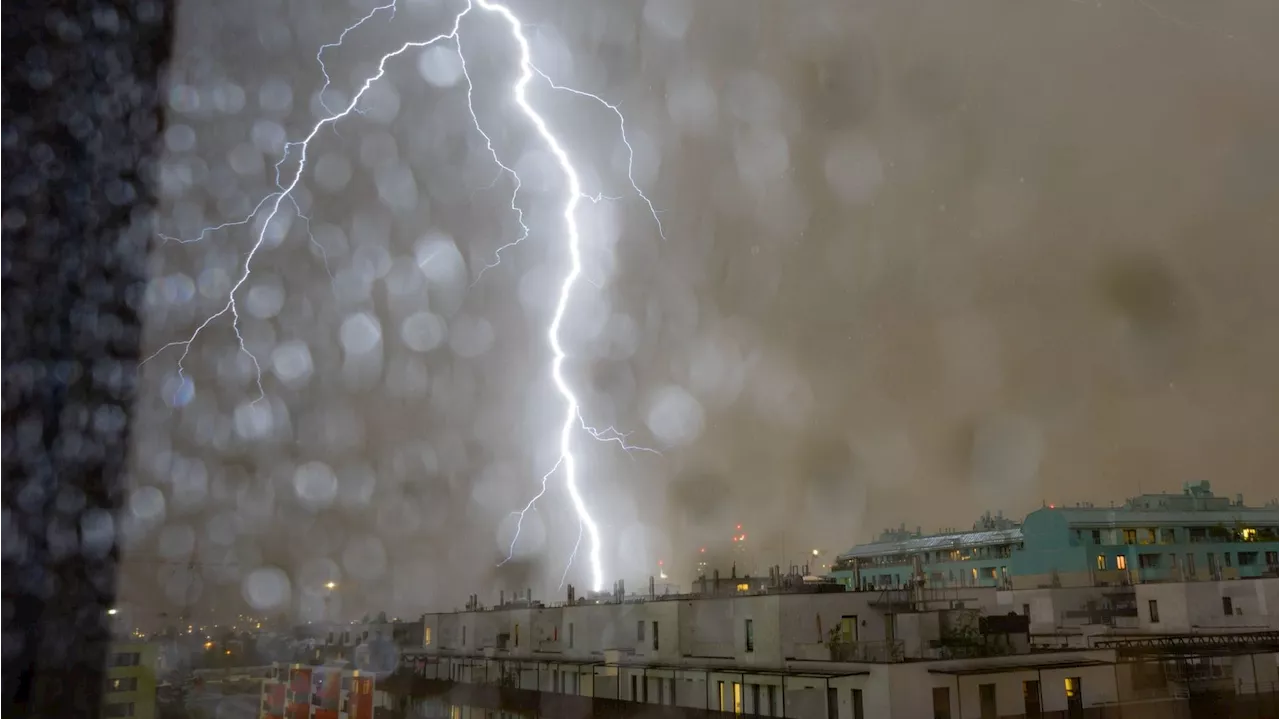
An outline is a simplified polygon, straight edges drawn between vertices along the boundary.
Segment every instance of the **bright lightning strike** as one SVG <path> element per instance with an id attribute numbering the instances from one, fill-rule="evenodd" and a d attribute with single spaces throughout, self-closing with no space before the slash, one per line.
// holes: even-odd
<path id="1" fill-rule="evenodd" d="M 564 374 L 565 351 L 559 334 L 577 281 L 582 275 L 581 239 L 575 212 L 581 199 L 597 203 L 607 198 L 602 194 L 591 196 L 584 194 L 578 171 L 558 138 L 528 100 L 526 89 L 536 74 L 553 88 L 595 101 L 615 113 L 628 155 L 627 177 L 633 189 L 644 200 L 657 225 L 659 236 L 666 238 L 657 209 L 634 180 L 634 149 L 626 137 L 625 118 L 618 107 L 591 93 L 556 84 L 532 63 L 530 45 L 519 19 L 507 6 L 487 0 L 470 0 L 454 18 L 451 31 L 423 41 L 411 41 L 382 56 L 373 75 L 367 78 L 344 108 L 335 112 L 325 104 L 323 95 L 332 83 L 323 59 L 324 51 L 342 45 L 347 35 L 384 10 L 395 16 L 395 1 L 373 9 L 341 33 L 336 41 L 321 46 L 315 56 L 324 77 L 320 104 L 329 114 L 317 122 L 302 140 L 286 143 L 282 157 L 275 167 L 276 192 L 266 195 L 245 218 L 207 228 L 190 241 L 164 236 L 165 241 L 194 242 L 220 230 L 250 224 L 266 206 L 270 206 L 224 306 L 201 322 L 187 339 L 167 343 L 144 360 L 144 364 L 171 347 L 183 348 L 177 363 L 179 379 L 185 380 L 184 364 L 195 341 L 212 322 L 230 314 L 240 350 L 252 360 L 259 394 L 255 403 L 265 397 L 260 363 L 245 345 L 240 329 L 236 294 L 251 275 L 252 264 L 286 198 L 301 219 L 310 224 L 293 195 L 306 168 L 309 146 L 325 126 L 334 126 L 355 111 L 367 90 L 385 75 L 387 62 L 413 48 L 422 49 L 451 39 L 455 44 L 467 84 L 467 104 L 473 123 L 502 174 L 510 175 L 514 186 L 510 203 L 522 229 L 520 236 L 495 250 L 494 262 L 483 267 L 475 279 L 501 262 L 503 252 L 525 240 L 531 233 L 517 200 L 523 183 L 517 172 L 502 162 L 489 135 L 482 128 L 472 102 L 474 88 L 462 49 L 460 34 L 461 23 L 474 6 L 503 19 L 519 52 L 519 76 L 512 89 L 515 102 L 554 156 L 568 183 L 567 197 L 562 211 L 570 266 L 561 283 L 554 313 L 545 334 L 552 353 L 551 379 L 564 404 L 564 417 L 558 437 L 559 456 L 553 467 L 542 477 L 540 489 L 520 512 L 508 559 L 514 552 L 525 515 L 546 492 L 548 479 L 563 467 L 566 487 L 579 522 L 579 534 L 561 580 L 562 585 L 586 535 L 592 587 L 597 592 L 604 586 L 600 530 L 579 490 L 577 458 L 574 454 L 574 430 L 581 429 L 598 441 L 616 443 L 626 451 L 656 451 L 627 444 L 627 435 L 611 427 L 599 429 L 586 425 L 579 400 Z M 291 179 L 284 183 L 281 169 L 295 148 L 299 156 Z"/>

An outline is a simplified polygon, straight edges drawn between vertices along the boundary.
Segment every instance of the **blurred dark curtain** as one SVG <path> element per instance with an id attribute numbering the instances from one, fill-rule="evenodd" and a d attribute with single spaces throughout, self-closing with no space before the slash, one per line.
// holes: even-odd
<path id="1" fill-rule="evenodd" d="M 152 200 L 150 184 L 161 123 L 160 75 L 172 42 L 172 0 L 107 1 L 13 0 L 2 9 L 3 137 L 2 349 L 3 355 L 3 634 L 5 716 L 70 717 L 97 716 L 109 639 L 107 610 L 115 596 L 118 516 L 140 337 L 140 310 Z"/>

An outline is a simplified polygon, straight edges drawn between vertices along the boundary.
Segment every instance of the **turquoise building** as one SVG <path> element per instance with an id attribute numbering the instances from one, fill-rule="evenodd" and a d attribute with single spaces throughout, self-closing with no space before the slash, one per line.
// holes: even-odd
<path id="1" fill-rule="evenodd" d="M 987 514 L 970 530 L 928 534 L 888 529 L 875 542 L 857 546 L 839 556 L 832 575 L 850 588 L 868 590 L 909 586 L 914 580 L 928 587 L 1000 587 L 1014 589 L 1062 586 L 1093 586 L 1143 582 L 1215 580 L 1277 576 L 1277 530 L 1280 512 L 1274 502 L 1262 507 L 1246 507 L 1239 496 L 1235 501 L 1214 495 L 1208 482 L 1185 485 L 1180 494 L 1145 494 L 1130 499 L 1121 506 L 1101 507 L 1085 504 L 1068 507 L 1050 505 L 1031 512 L 1021 523 Z"/>
<path id="2" fill-rule="evenodd" d="M 1023 533 L 1019 523 L 999 515 L 986 514 L 968 530 L 955 530 L 926 535 L 917 528 L 913 533 L 902 527 L 885 531 L 872 543 L 857 546 L 838 556 L 832 577 L 850 589 L 875 590 L 905 587 L 918 576 L 927 587 L 1010 587 L 1010 558 L 1023 546 Z"/>

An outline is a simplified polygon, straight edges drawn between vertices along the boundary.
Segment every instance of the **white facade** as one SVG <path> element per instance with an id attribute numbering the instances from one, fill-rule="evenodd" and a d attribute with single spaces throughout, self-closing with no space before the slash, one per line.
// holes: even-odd
<path id="1" fill-rule="evenodd" d="M 1169 718 L 1185 715 L 1186 702 L 1165 691 L 1134 693 L 1129 666 L 1117 662 L 1116 650 L 1091 648 L 1094 639 L 1149 635 L 1276 630 L 1276 580 L 1271 580 L 1140 585 L 1132 590 L 1139 613 L 1121 624 L 1091 625 L 1080 609 L 1103 601 L 1106 588 L 1013 590 L 965 589 L 965 610 L 904 611 L 877 592 L 857 592 L 696 597 L 550 607 L 520 606 L 423 616 L 424 644 L 415 655 L 429 666 L 427 677 L 477 683 L 505 682 L 507 686 L 580 696 L 802 719 L 933 716 L 939 708 L 952 718 L 1021 715 L 1030 710 L 1030 695 L 1044 712 L 1066 711 L 1071 693 L 1083 709 L 1140 701 Z M 1073 632 L 1080 637 L 1061 651 L 944 660 L 936 642 L 951 616 L 972 616 L 974 608 L 985 616 L 1030 613 L 1032 629 Z M 1226 660 L 1241 693 L 1274 691 L 1276 660 L 1274 653 Z M 1158 622 L 1148 616 L 1148 601 L 1157 602 Z M 1225 616 L 1223 597 L 1231 597 L 1232 616 Z M 833 651 L 834 644 L 855 648 L 851 654 Z"/>

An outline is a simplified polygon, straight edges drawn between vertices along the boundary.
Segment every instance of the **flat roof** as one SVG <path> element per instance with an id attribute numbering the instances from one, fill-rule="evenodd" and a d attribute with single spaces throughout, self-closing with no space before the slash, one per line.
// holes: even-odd
<path id="1" fill-rule="evenodd" d="M 1101 666 L 1113 666 L 1114 662 L 1090 659 L 1078 659 L 1074 660 L 1047 661 L 1018 664 L 1011 664 L 1007 663 L 997 664 L 974 665 L 951 668 L 930 668 L 929 673 L 964 676 L 1007 673 Z"/>

